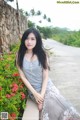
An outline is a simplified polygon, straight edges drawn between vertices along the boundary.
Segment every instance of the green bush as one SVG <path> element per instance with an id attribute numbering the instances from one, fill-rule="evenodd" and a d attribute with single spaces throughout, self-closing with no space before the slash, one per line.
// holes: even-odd
<path id="1" fill-rule="evenodd" d="M 12 51 L 7 54 L 5 53 L 0 59 L 0 112 L 8 112 L 9 116 L 11 116 L 13 119 L 14 120 L 19 118 L 20 116 L 21 118 L 24 110 L 24 106 L 25 107 L 28 94 L 27 93 L 27 89 L 25 85 L 23 83 L 20 77 L 17 69 L 15 65 L 15 57 L 18 46 L 17 44 L 12 50 Z M 10 117 L 8 118 L 12 120 Z"/>

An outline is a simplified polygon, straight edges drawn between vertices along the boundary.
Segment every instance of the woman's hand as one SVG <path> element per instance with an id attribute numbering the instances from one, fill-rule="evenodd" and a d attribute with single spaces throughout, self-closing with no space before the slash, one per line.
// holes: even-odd
<path id="1" fill-rule="evenodd" d="M 34 95 L 35 98 L 37 103 L 38 109 L 40 112 L 42 110 L 43 106 L 44 99 L 44 95 L 36 92 Z"/>
<path id="2" fill-rule="evenodd" d="M 43 96 L 39 93 L 37 92 L 36 92 L 33 94 L 35 98 L 37 103 L 40 104 L 42 104 L 44 100 Z"/>
<path id="3" fill-rule="evenodd" d="M 41 93 L 41 95 L 44 99 L 45 94 Z"/>

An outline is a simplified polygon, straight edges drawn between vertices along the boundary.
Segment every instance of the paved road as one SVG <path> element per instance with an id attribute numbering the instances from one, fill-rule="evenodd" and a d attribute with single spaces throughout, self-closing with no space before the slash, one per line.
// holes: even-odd
<path id="1" fill-rule="evenodd" d="M 55 85 L 60 91 L 63 96 L 67 98 L 66 99 L 70 101 L 76 109 L 80 112 L 80 48 L 73 47 L 64 45 L 60 43 L 53 40 L 47 39 L 48 40 L 44 40 L 44 46 L 47 48 L 54 48 L 50 51 L 55 53 L 51 56 L 50 61 L 51 70 L 50 72 L 50 76 L 53 81 Z"/>

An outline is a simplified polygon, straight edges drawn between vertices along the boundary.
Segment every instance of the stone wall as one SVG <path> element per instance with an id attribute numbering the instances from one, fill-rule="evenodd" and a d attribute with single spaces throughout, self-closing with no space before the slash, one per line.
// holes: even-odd
<path id="1" fill-rule="evenodd" d="M 4 51 L 9 52 L 9 49 L 11 45 L 17 43 L 19 40 L 19 34 L 22 34 L 27 28 L 27 18 L 21 14 L 19 12 L 19 24 L 18 26 L 17 11 L 5 2 L 3 1 L 5 0 L 0 0 L 0 53 Z M 19 31 L 20 28 L 20 33 Z"/>

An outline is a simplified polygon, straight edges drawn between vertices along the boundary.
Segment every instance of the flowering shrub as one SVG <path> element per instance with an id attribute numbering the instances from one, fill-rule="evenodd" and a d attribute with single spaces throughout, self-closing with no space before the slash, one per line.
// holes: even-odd
<path id="1" fill-rule="evenodd" d="M 21 119 L 24 109 L 25 105 L 26 105 L 27 97 L 27 89 L 25 85 L 23 83 L 20 77 L 16 67 L 14 63 L 15 63 L 15 54 L 16 50 L 14 47 L 13 51 L 7 54 L 3 55 L 4 56 L 0 58 L 0 112 L 8 112 L 9 115 L 9 119 L 12 120 L 19 119 L 19 118 Z"/>

